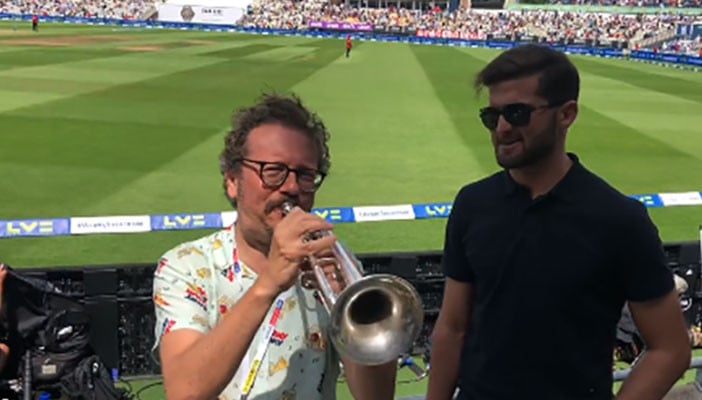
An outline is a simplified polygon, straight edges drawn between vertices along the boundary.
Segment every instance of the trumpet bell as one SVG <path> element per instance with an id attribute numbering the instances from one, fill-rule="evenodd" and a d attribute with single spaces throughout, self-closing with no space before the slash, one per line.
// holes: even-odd
<path id="1" fill-rule="evenodd" d="M 374 274 L 362 278 L 348 286 L 340 293 L 330 312 L 330 337 L 340 355 L 362 365 L 377 365 L 397 360 L 399 355 L 409 350 L 419 334 L 423 323 L 424 315 L 420 296 L 410 283 L 398 277 L 387 274 Z"/>

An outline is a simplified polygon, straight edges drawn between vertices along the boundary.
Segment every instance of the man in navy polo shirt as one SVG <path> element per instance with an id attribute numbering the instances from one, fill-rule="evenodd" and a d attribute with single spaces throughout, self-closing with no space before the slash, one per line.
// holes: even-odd
<path id="1" fill-rule="evenodd" d="M 612 400 L 612 360 L 616 325 L 626 301 L 648 348 L 618 393 L 616 400 L 660 400 L 690 364 L 690 349 L 686 328 L 673 283 L 672 272 L 665 266 L 662 242 L 642 203 L 625 196 L 583 166 L 577 156 L 565 150 L 566 133 L 578 114 L 579 76 L 576 68 L 563 53 L 539 45 L 525 45 L 506 51 L 489 63 L 476 77 L 476 89 L 489 88 L 489 105 L 479 111 L 481 120 L 490 133 L 496 159 L 503 171 L 463 187 L 458 193 L 447 223 L 443 261 L 446 281 L 442 307 L 432 336 L 432 361 L 427 400 L 449 400 L 457 389 L 462 400 Z"/>

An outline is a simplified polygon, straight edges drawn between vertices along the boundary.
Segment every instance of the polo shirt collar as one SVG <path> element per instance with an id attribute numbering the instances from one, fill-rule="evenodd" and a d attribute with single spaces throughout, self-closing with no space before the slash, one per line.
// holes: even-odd
<path id="1" fill-rule="evenodd" d="M 575 153 L 567 153 L 568 157 L 572 160 L 573 164 L 566 174 L 545 196 L 554 196 L 569 202 L 573 202 L 579 197 L 578 188 L 579 177 L 581 177 L 586 170 Z M 514 180 L 506 169 L 502 172 L 503 180 L 504 192 L 506 196 L 512 196 L 521 191 L 527 191 L 528 189 Z"/>

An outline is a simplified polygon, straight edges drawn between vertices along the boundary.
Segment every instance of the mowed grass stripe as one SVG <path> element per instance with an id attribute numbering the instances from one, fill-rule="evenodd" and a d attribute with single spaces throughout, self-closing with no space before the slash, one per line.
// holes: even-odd
<path id="1" fill-rule="evenodd" d="M 295 73 L 280 72 L 280 66 L 251 61 L 244 64 L 237 55 L 246 55 L 256 51 L 268 50 L 271 46 L 255 45 L 231 44 L 236 47 L 228 50 L 229 59 L 222 57 L 190 57 L 168 55 L 176 62 L 189 59 L 206 59 L 221 60 L 221 64 L 216 64 L 211 68 L 202 68 L 189 72 L 167 75 L 160 79 L 145 80 L 129 84 L 108 87 L 103 90 L 85 94 L 53 103 L 45 107 L 32 107 L 28 109 L 14 111 L 13 115 L 34 116 L 52 118 L 57 115 L 70 119 L 105 123 L 129 121 L 144 125 L 207 128 L 215 132 L 227 124 L 231 105 L 220 100 L 225 99 L 234 99 L 248 92 L 239 88 L 260 85 L 256 90 L 261 91 L 270 86 L 263 81 L 273 78 L 277 79 L 270 84 L 285 87 L 294 84 Z M 154 59 L 153 67 L 158 68 L 158 60 Z M 87 84 L 83 82 L 73 84 L 79 87 Z M 307 68 L 306 64 L 300 63 L 300 67 Z M 290 76 L 293 80 L 287 81 Z M 250 75 L 252 80 L 248 81 Z"/>
<path id="2" fill-rule="evenodd" d="M 261 52 L 252 53 L 244 57 L 245 60 L 250 60 L 276 62 L 284 62 L 298 57 L 307 55 L 315 51 L 316 47 L 290 46 L 285 46 Z"/>
<path id="3" fill-rule="evenodd" d="M 82 48 L 62 47 L 42 47 L 38 46 L 30 47 L 17 47 L 16 50 L 13 46 L 9 45 L 3 49 L 8 50 L 0 54 L 0 63 L 13 66 L 18 68 L 75 62 L 84 61 L 99 58 L 117 56 L 125 54 L 123 51 L 112 49 L 95 49 L 87 50 Z"/>
<path id="4" fill-rule="evenodd" d="M 615 80 L 643 90 L 647 93 L 656 92 L 665 95 L 682 98 L 689 101 L 698 103 L 698 107 L 702 107 L 702 86 L 702 74 L 697 74 L 690 72 L 684 76 L 677 77 L 669 75 L 662 77 L 655 73 L 658 69 L 649 66 L 631 62 L 629 67 L 624 67 L 621 62 L 613 62 L 605 63 L 598 61 L 593 57 L 576 57 L 576 63 L 580 68 L 590 74 L 596 75 L 608 80 Z"/>
<path id="5" fill-rule="evenodd" d="M 4 191 L 8 197 L 19 201 L 3 204 L 3 218 L 25 218 L 49 216 L 84 215 L 83 211 L 89 204 L 99 201 L 122 186 L 139 178 L 153 169 L 155 165 L 164 164 L 210 137 L 211 131 L 205 128 L 144 125 L 132 122 L 97 124 L 93 121 L 73 121 L 60 118 L 43 118 L 29 115 L 25 117 L 4 117 L 0 120 L 3 126 L 3 145 L 0 149 L 0 158 L 12 166 L 0 170 L 0 181 L 5 182 Z M 152 199 L 151 207 L 145 207 L 138 213 L 147 213 L 159 201 Z"/>
<path id="6" fill-rule="evenodd" d="M 97 82 L 114 85 L 123 84 L 148 79 L 181 71 L 197 68 L 223 61 L 217 58 L 197 57 L 183 57 L 179 55 L 170 55 L 166 52 L 158 54 L 145 52 L 147 53 L 129 53 L 118 56 L 96 59 L 56 64 L 47 66 L 20 68 L 0 72 L 0 79 L 20 77 L 31 78 L 39 78 L 50 77 L 54 79 L 63 79 L 78 82 Z"/>
<path id="7" fill-rule="evenodd" d="M 135 32 L 125 31 L 111 34 L 109 37 L 115 40 L 108 41 L 104 40 L 94 41 L 88 41 L 80 45 L 81 48 L 90 49 L 115 48 L 124 48 L 140 46 L 149 46 L 162 47 L 168 50 L 180 47 L 189 47 L 215 43 L 217 39 L 229 34 L 218 32 L 184 31 L 172 32 L 166 31 L 154 32 Z M 251 38 L 246 41 L 252 41 L 255 39 Z"/>
<path id="8" fill-rule="evenodd" d="M 621 80 L 606 78 L 584 70 L 582 74 L 582 88 L 581 103 L 597 111 L 658 141 L 663 145 L 675 148 L 681 152 L 697 157 L 702 153 L 702 129 L 702 115 L 700 111 L 702 104 L 685 98 L 635 86 Z"/>
<path id="9" fill-rule="evenodd" d="M 212 46 L 224 48 L 230 48 L 244 46 L 251 43 L 266 42 L 267 37 L 259 35 L 250 35 L 226 32 L 178 31 L 138 32 L 126 31 L 110 35 L 115 40 L 109 41 L 103 40 L 82 42 L 79 47 L 85 49 L 105 49 L 136 50 L 140 47 L 146 48 L 151 47 L 176 54 L 194 55 L 206 52 L 205 46 Z M 101 39 L 97 34 L 94 38 Z"/>
<path id="10" fill-rule="evenodd" d="M 330 205 L 396 204 L 406 202 L 438 201 L 453 197 L 457 185 L 465 180 L 465 174 L 475 172 L 477 165 L 458 138 L 442 104 L 436 97 L 433 87 L 424 74 L 422 68 L 407 45 L 365 42 L 353 49 L 350 59 L 343 57 L 342 42 L 333 41 L 341 55 L 336 61 L 295 87 L 321 115 L 329 125 L 332 133 L 333 169 L 326 189 L 319 199 Z M 431 182 L 415 180 L 416 176 L 432 176 Z"/>
<path id="11" fill-rule="evenodd" d="M 247 43 L 242 46 L 232 46 L 232 44 L 222 43 L 217 43 L 219 44 L 203 46 L 197 50 L 202 51 L 200 54 L 208 56 L 229 59 L 245 58 L 252 54 L 269 51 L 281 47 L 279 46 L 263 43 Z M 179 49 L 178 53 L 183 53 L 185 49 Z"/>
<path id="12" fill-rule="evenodd" d="M 702 83 L 702 73 L 687 69 L 674 68 L 672 64 L 664 64 L 653 62 L 640 61 L 633 59 L 627 60 L 602 57 L 596 57 L 574 56 L 575 63 L 578 63 L 580 59 L 584 59 L 607 66 L 612 65 L 641 72 L 660 77 L 659 79 L 666 79 L 670 77 L 678 79 L 688 80 L 693 82 Z"/>
<path id="13" fill-rule="evenodd" d="M 601 111 L 599 107 L 594 107 L 588 103 L 583 102 L 579 108 L 579 113 L 575 123 L 568 134 L 567 144 L 569 149 L 579 154 L 585 164 L 601 173 L 620 190 L 628 194 L 649 193 L 654 192 L 700 190 L 689 186 L 699 174 L 697 166 L 701 163 L 698 158 L 670 145 L 665 141 L 651 137 L 629 126 L 625 122 L 609 116 Z"/>
<path id="14" fill-rule="evenodd" d="M 180 83 L 181 92 L 193 94 L 205 86 L 208 97 L 190 96 L 190 101 L 184 97 L 177 98 L 167 106 L 173 110 L 180 108 L 182 113 L 196 118 L 210 120 L 209 126 L 217 124 L 218 128 L 209 130 L 210 135 L 203 138 L 183 152 L 174 155 L 171 151 L 163 164 L 153 165 L 150 171 L 134 181 L 117 188 L 108 196 L 83 208 L 83 212 L 88 214 L 121 212 L 138 213 L 148 210 L 152 212 L 176 212 L 185 210 L 216 210 L 227 206 L 223 203 L 217 157 L 223 146 L 224 131 L 233 110 L 241 106 L 248 105 L 268 86 L 271 90 L 286 92 L 297 83 L 332 61 L 335 56 L 329 49 L 322 47 L 314 51 L 315 56 L 312 61 L 278 64 L 262 61 L 256 65 L 244 65 L 236 60 L 223 64 L 148 82 L 149 93 L 169 93 L 169 88 Z M 185 185 L 192 194 L 186 200 L 180 195 Z M 192 109 L 192 102 L 202 103 L 202 108 Z M 153 104 L 152 111 L 161 107 Z M 115 98 L 111 94 L 105 93 L 110 98 Z M 133 98 L 133 93 L 124 97 Z"/>
<path id="15" fill-rule="evenodd" d="M 222 57 L 227 59 L 238 58 L 242 58 L 247 55 L 285 46 L 282 42 L 277 44 L 269 40 L 265 40 L 266 38 L 253 35 L 239 35 L 234 38 L 224 41 L 218 40 L 215 38 L 203 40 L 209 42 L 203 45 L 182 47 L 168 50 L 168 53 L 175 56 L 205 56 Z"/>
<path id="16" fill-rule="evenodd" d="M 208 135 L 206 139 L 195 144 L 177 156 L 163 161 L 161 165 L 116 188 L 107 196 L 101 196 L 95 201 L 82 207 L 80 213 L 84 215 L 97 215 L 135 213 L 139 214 L 177 212 L 206 212 L 226 210 L 232 208 L 225 199 L 222 189 L 221 178 L 218 168 L 218 155 L 222 150 L 225 131 L 221 130 L 215 134 Z"/>
<path id="17" fill-rule="evenodd" d="M 0 86 L 1 90 L 20 92 L 31 94 L 48 94 L 53 96 L 57 99 L 64 98 L 62 95 L 72 96 L 77 94 L 86 93 L 102 90 L 113 86 L 98 82 L 78 82 L 58 79 L 42 78 L 14 78 L 0 80 Z M 13 101 L 11 98 L 7 101 Z"/>
<path id="18" fill-rule="evenodd" d="M 0 29 L 10 30 L 17 29 L 12 33 L 19 35 L 37 37 L 53 35 L 80 35 L 103 34 L 110 32 L 141 33 L 145 33 L 152 32 L 156 33 L 166 31 L 159 29 L 140 28 L 134 27 L 123 27 L 104 25 L 77 24 L 54 22 L 40 21 L 38 33 L 31 30 L 31 21 L 0 21 Z M 178 32 L 178 30 L 172 30 L 172 32 Z"/>
<path id="19" fill-rule="evenodd" d="M 24 158 L 17 157 L 13 160 L 4 160 L 0 163 L 3 191 L 7 197 L 16 200 L 12 203 L 4 201 L 0 206 L 0 219 L 56 217 L 73 216 L 80 216 L 80 206 L 86 202 L 104 195 L 104 191 L 108 189 L 111 182 L 120 182 L 134 179 L 142 173 L 129 168 L 81 165 L 77 160 L 73 165 L 54 163 L 50 164 L 41 161 L 41 151 L 35 156 L 24 151 Z M 86 144 L 93 148 L 99 146 L 94 144 Z M 63 151 L 60 147 L 57 151 Z"/>
<path id="20" fill-rule="evenodd" d="M 58 100 L 64 97 L 61 93 L 49 93 L 38 91 L 12 90 L 6 89 L 0 89 L 0 110 L 6 110 L 47 102 Z"/>
<path id="21" fill-rule="evenodd" d="M 48 77 L 55 81 L 60 80 L 68 83 L 57 93 L 49 93 L 53 96 L 28 96 L 15 100 L 0 102 L 0 113 L 5 112 L 60 99 L 87 93 L 97 90 L 104 90 L 112 86 L 132 83 L 195 68 L 218 63 L 221 59 L 201 57 L 169 57 L 164 55 L 146 54 L 129 54 L 103 59 L 78 61 L 44 66 L 17 68 L 0 71 L 0 88 L 4 87 L 3 82 L 13 80 L 30 80 L 35 79 L 37 83 Z M 70 82 L 75 83 L 73 91 L 69 87 Z M 41 88 L 39 92 L 45 92 L 47 88 Z"/>
<path id="22" fill-rule="evenodd" d="M 466 171 L 466 178 L 470 180 L 476 179 L 499 168 L 496 164 L 489 134 L 478 118 L 478 109 L 483 106 L 484 99 L 476 96 L 472 87 L 472 81 L 474 76 L 485 63 L 482 57 L 472 52 L 466 52 L 461 49 L 452 47 L 424 46 L 415 45 L 411 48 L 423 67 L 424 72 L 431 82 L 454 127 L 454 132 L 464 144 L 466 150 L 479 164 L 479 169 L 472 171 Z"/>
<path id="23" fill-rule="evenodd" d="M 19 52 L 27 50 L 31 50 L 35 48 L 32 46 L 6 45 L 5 45 L 0 42 L 0 53 L 8 53 Z M 3 63 L 8 63 L 12 61 L 12 55 L 2 54 L 0 57 L 0 61 Z"/>

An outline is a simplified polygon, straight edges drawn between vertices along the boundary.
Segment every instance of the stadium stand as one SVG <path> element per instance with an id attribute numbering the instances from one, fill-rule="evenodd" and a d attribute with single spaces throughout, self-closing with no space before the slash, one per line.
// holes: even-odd
<path id="1" fill-rule="evenodd" d="M 676 25 L 702 23 L 702 16 L 677 13 L 639 14 L 602 13 L 543 10 L 498 11 L 461 8 L 450 12 L 437 7 L 426 7 L 411 9 L 392 6 L 381 8 L 369 8 L 331 2 L 323 0 L 256 0 L 249 8 L 246 14 L 235 24 L 247 28 L 290 29 L 306 29 L 311 21 L 339 21 L 351 23 L 364 23 L 428 37 L 447 37 L 482 40 L 495 38 L 534 37 L 546 42 L 561 42 L 574 43 L 585 41 L 620 42 L 631 48 L 656 48 L 684 54 L 697 54 L 699 50 L 699 38 L 679 38 L 676 32 Z M 154 14 L 156 2 L 147 0 L 86 0 L 41 2 L 33 0 L 0 0 L 0 13 L 27 14 L 37 14 L 41 16 L 62 16 L 128 19 L 141 19 Z M 702 0 L 628 0 L 610 1 L 564 0 L 563 4 L 660 6 L 664 7 L 701 6 Z"/>
<path id="2" fill-rule="evenodd" d="M 360 8 L 342 4 L 334 4 L 318 0 L 302 1 L 286 1 L 263 0 L 255 2 L 251 11 L 238 23 L 245 27 L 254 28 L 297 29 L 306 28 L 309 21 L 341 21 L 351 23 L 368 23 L 375 26 L 400 27 L 407 31 L 419 31 L 431 37 L 440 35 L 470 39 L 484 39 L 517 36 L 534 36 L 548 42 L 590 40 L 627 42 L 642 47 L 651 47 L 665 41 L 676 38 L 676 26 L 680 24 L 702 23 L 702 16 L 669 13 L 659 14 L 631 14 L 553 11 L 549 10 L 521 11 L 496 11 L 461 9 L 451 12 L 432 10 L 412 10 L 401 8 Z"/>
<path id="3" fill-rule="evenodd" d="M 625 6 L 646 7 L 677 8 L 681 8 L 702 7 L 702 1 L 698 0 L 552 0 L 550 4 L 575 5 L 591 5 L 614 6 Z"/>
<path id="4" fill-rule="evenodd" d="M 507 11 L 493 12 L 482 10 L 459 9 L 453 12 L 438 12 L 434 10 L 412 10 L 401 8 L 361 8 L 315 0 L 301 2 L 262 0 L 254 4 L 252 11 L 238 23 L 246 27 L 289 29 L 305 28 L 310 20 L 341 21 L 352 23 L 367 23 L 383 26 L 397 26 L 412 30 L 440 30 L 460 33 L 462 38 L 485 39 L 489 34 L 500 37 L 510 34 L 539 36 L 551 42 L 566 39 L 587 39 L 641 41 L 663 35 L 674 36 L 676 24 L 700 22 L 701 17 L 676 14 L 613 14 L 551 11 L 540 10 L 532 11 Z"/>
<path id="5" fill-rule="evenodd" d="M 48 1 L 20 0 L 0 0 L 0 13 L 23 14 L 36 14 L 40 16 L 63 16 L 97 18 L 108 18 L 137 19 L 143 11 L 153 7 L 154 2 L 145 0 L 80 0 L 70 1 L 66 0 Z"/>
<path id="6" fill-rule="evenodd" d="M 702 56 L 702 36 L 698 36 L 693 40 L 673 40 L 669 42 L 664 42 L 661 47 L 661 51 L 665 52 L 689 55 L 693 55 Z"/>

